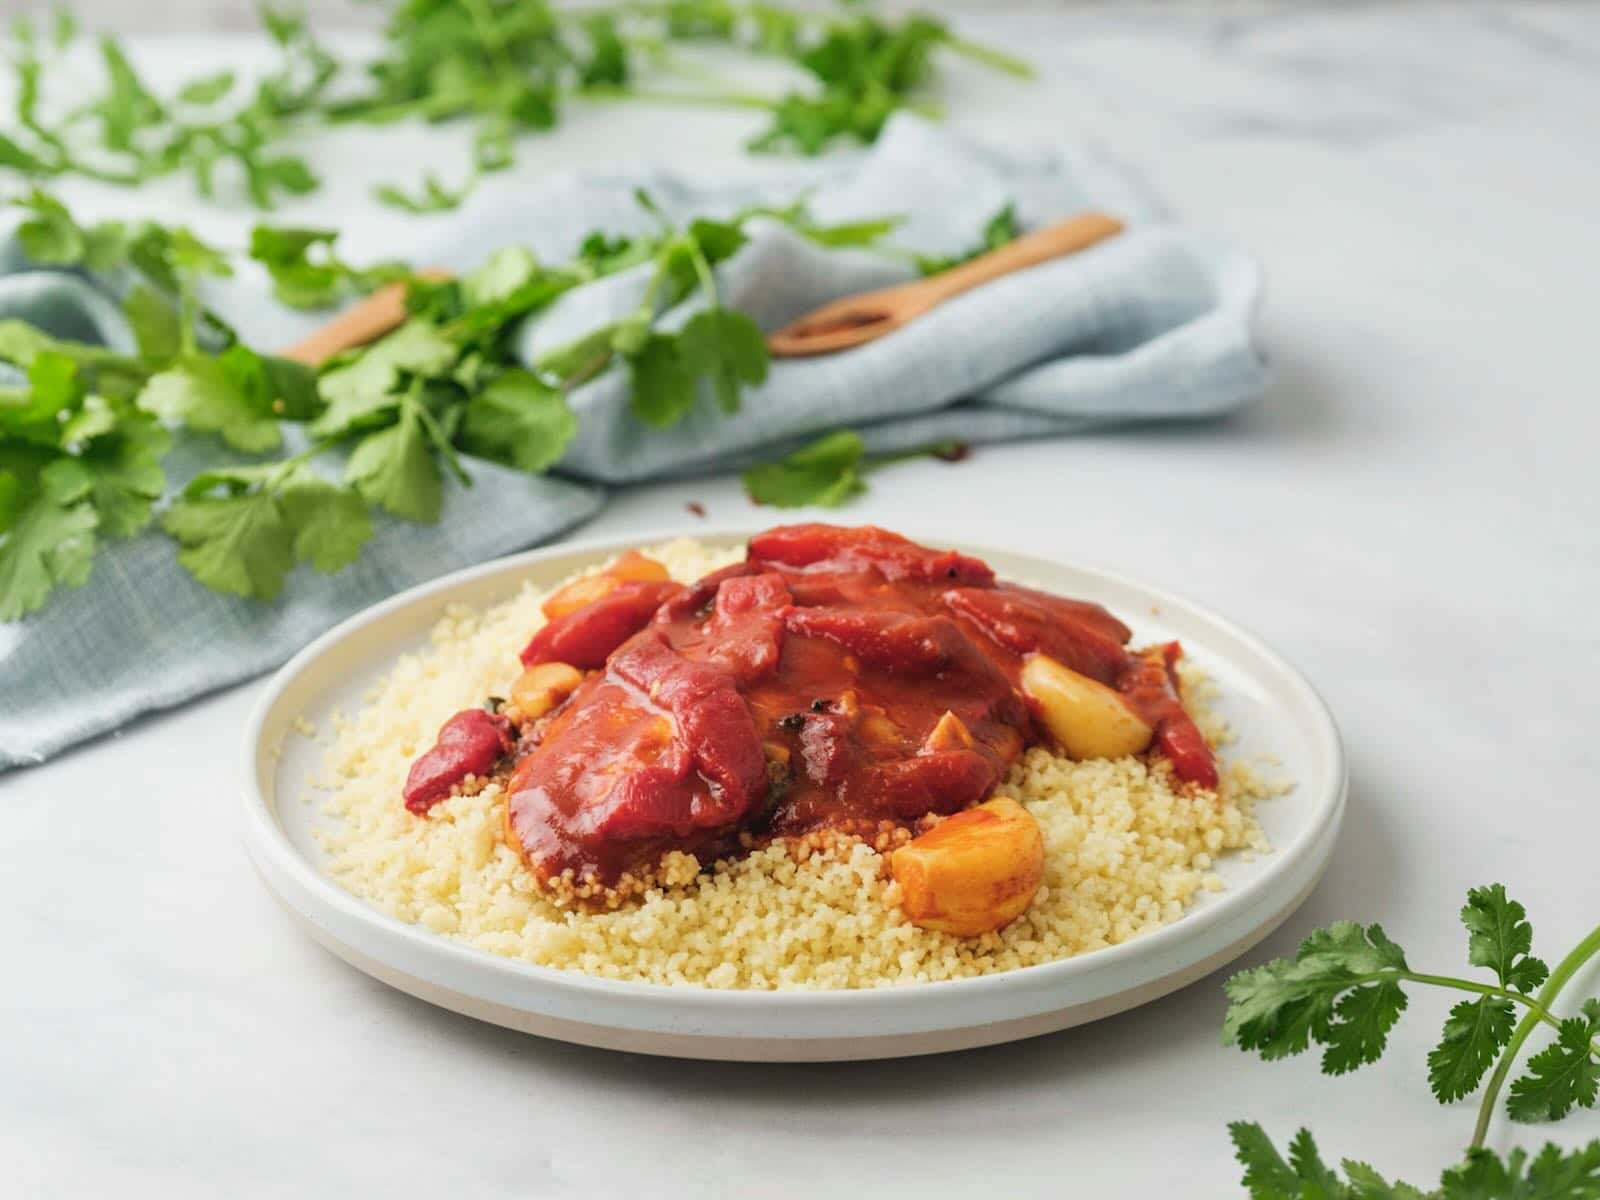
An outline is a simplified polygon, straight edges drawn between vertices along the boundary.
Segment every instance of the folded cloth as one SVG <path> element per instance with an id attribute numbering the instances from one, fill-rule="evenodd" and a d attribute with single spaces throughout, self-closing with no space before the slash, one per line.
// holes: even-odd
<path id="1" fill-rule="evenodd" d="M 895 245 L 931 255 L 970 249 L 987 219 L 1009 202 L 1025 228 L 1096 208 L 1125 220 L 1127 232 L 1085 251 L 985 285 L 866 347 L 824 358 L 773 362 L 766 384 L 746 391 L 741 412 L 725 416 L 709 398 L 673 430 L 645 427 L 630 414 L 626 375 L 614 369 L 571 395 L 580 426 L 556 476 L 533 478 L 484 461 L 466 460 L 476 486 L 450 488 L 441 522 L 431 527 L 381 519 L 359 563 L 332 577 L 297 570 L 279 600 L 268 604 L 222 596 L 197 585 L 177 564 L 173 542 L 154 532 L 103 548 L 85 587 L 57 593 L 43 612 L 0 629 L 0 769 L 36 761 L 129 720 L 269 669 L 338 620 L 392 593 L 439 574 L 551 538 L 591 515 L 603 501 L 603 485 L 730 468 L 785 451 L 828 429 L 856 427 L 873 451 L 894 451 L 946 439 L 989 441 L 1060 434 L 1111 423 L 1211 416 L 1232 410 L 1261 392 L 1265 369 L 1251 337 L 1262 277 L 1253 260 L 1216 239 L 1176 225 L 1130 174 L 1081 146 L 1022 156 L 996 152 L 914 118 L 898 118 L 871 151 L 841 163 L 776 171 L 714 186 L 656 170 L 558 175 L 513 203 L 479 200 L 415 259 L 465 270 L 504 245 L 522 244 L 551 259 L 567 258 L 590 230 L 625 231 L 643 226 L 633 194 L 643 187 L 672 218 L 724 214 L 752 204 L 786 204 L 807 188 L 811 213 L 822 223 L 901 215 Z M 911 278 L 904 262 L 867 251 L 826 251 L 776 222 L 752 224 L 749 244 L 717 270 L 720 296 L 771 330 L 829 300 Z M 13 242 L 0 257 L 0 316 L 24 316 L 57 334 L 124 347 L 132 343 L 110 280 L 30 269 Z M 527 360 L 635 307 L 643 273 L 628 271 L 569 293 L 519 331 L 518 350 Z M 207 300 L 255 346 L 281 345 L 305 325 L 266 300 L 260 280 L 246 277 L 212 292 Z M 184 436 L 168 461 L 169 478 L 180 484 L 219 453 L 215 443 Z M 692 302 L 666 315 L 669 328 L 692 316 Z"/>

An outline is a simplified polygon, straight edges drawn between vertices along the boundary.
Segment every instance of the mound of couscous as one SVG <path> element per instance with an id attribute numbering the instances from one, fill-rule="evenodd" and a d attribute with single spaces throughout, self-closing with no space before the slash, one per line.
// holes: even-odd
<path id="1" fill-rule="evenodd" d="M 397 918 L 509 958 L 613 979 L 726 988 L 774 989 L 883 987 L 980 975 L 1057 960 L 1119 943 L 1177 920 L 1198 893 L 1223 887 L 1211 868 L 1219 854 L 1267 848 L 1252 807 L 1275 789 L 1241 766 L 1227 770 L 1217 794 L 1176 783 L 1167 764 L 1135 758 L 1075 762 L 1037 746 L 1025 752 L 997 791 L 1023 804 L 1038 822 L 1045 843 L 1045 881 L 1025 914 L 1000 931 L 965 939 L 914 926 L 903 916 L 885 855 L 866 842 L 809 838 L 769 845 L 737 858 L 707 864 L 677 852 L 663 862 L 658 885 L 634 903 L 599 913 L 560 907 L 543 895 L 505 834 L 504 797 L 494 782 L 472 795 L 454 795 L 420 818 L 398 803 L 409 765 L 448 715 L 506 687 L 508 651 L 541 624 L 544 592 L 529 585 L 516 598 L 487 611 L 454 610 L 435 628 L 428 650 L 402 658 L 356 716 L 338 720 L 326 763 L 326 826 L 321 834 L 329 872 L 348 890 Z M 649 551 L 681 581 L 692 580 L 739 557 L 683 539 Z M 1186 675 L 1186 700 L 1212 741 L 1221 745 L 1227 734 L 1206 710 L 1203 680 Z"/>

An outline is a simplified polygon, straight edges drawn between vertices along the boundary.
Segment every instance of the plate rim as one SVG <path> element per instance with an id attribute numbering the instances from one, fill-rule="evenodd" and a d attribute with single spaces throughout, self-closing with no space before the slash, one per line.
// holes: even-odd
<path id="1" fill-rule="evenodd" d="M 420 954 L 433 955 L 466 970 L 487 970 L 517 984 L 553 988 L 580 1002 L 586 995 L 612 1002 L 670 1000 L 673 1007 L 711 1015 L 748 1009 L 886 1012 L 916 1001 L 965 1000 L 1028 986 L 1057 990 L 1076 978 L 1160 954 L 1238 915 L 1321 848 L 1324 860 L 1314 873 L 1319 878 L 1332 851 L 1347 803 L 1348 765 L 1339 729 L 1323 696 L 1295 665 L 1264 640 L 1209 607 L 1170 590 L 1095 563 L 909 529 L 904 536 L 972 554 L 1018 557 L 1094 576 L 1114 586 L 1140 591 L 1158 605 L 1171 605 L 1209 623 L 1268 662 L 1296 692 L 1312 719 L 1313 758 L 1325 753 L 1331 769 L 1310 820 L 1288 845 L 1273 845 L 1269 868 L 1230 889 L 1219 901 L 1125 942 L 1066 958 L 980 976 L 879 988 L 766 990 L 713 988 L 605 978 L 499 955 L 403 921 L 343 888 L 296 848 L 276 815 L 277 795 L 270 804 L 258 783 L 274 754 L 266 726 L 281 697 L 307 668 L 362 627 L 459 587 L 560 557 L 603 555 L 683 537 L 713 543 L 747 539 L 765 527 L 719 523 L 713 526 L 652 528 L 629 534 L 562 540 L 465 567 L 411 587 L 347 616 L 304 647 L 276 670 L 245 721 L 239 762 L 245 831 L 259 874 L 278 900 L 308 919 L 316 919 L 291 901 L 273 877 L 275 871 L 345 918 L 374 925 Z"/>

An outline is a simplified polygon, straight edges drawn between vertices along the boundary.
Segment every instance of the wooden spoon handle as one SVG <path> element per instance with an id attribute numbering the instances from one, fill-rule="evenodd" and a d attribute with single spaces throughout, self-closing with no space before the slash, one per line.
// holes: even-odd
<path id="1" fill-rule="evenodd" d="M 382 286 L 301 341 L 280 352 L 279 356 L 315 367 L 342 352 L 374 341 L 401 325 L 406 319 L 406 286 L 403 281 Z M 418 273 L 419 277 L 436 280 L 448 278 L 447 271 L 427 270 Z"/>
<path id="2" fill-rule="evenodd" d="M 1022 236 L 1005 245 L 928 279 L 918 287 L 930 307 L 1007 274 L 1079 251 L 1121 232 L 1124 224 L 1109 215 L 1090 211 Z"/>

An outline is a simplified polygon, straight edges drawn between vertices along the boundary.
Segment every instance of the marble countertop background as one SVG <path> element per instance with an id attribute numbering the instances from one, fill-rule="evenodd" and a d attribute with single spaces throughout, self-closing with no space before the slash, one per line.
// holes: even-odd
<path id="1" fill-rule="evenodd" d="M 1528 905 L 1539 947 L 1558 955 L 1598 919 L 1600 605 L 1600 415 L 1595 380 L 1600 194 L 1600 5 L 1431 5 L 1294 7 L 999 6 L 967 13 L 963 30 L 1032 58 L 1041 78 L 1027 88 L 956 69 L 946 99 L 956 125 L 1019 145 L 1066 134 L 1096 138 L 1145 171 L 1183 218 L 1252 247 L 1270 278 L 1261 332 L 1276 378 L 1261 404 L 1225 422 L 988 449 L 958 468 L 915 462 L 879 477 L 850 519 L 918 525 L 1102 564 L 1188 593 L 1251 628 L 1301 666 L 1334 707 L 1351 755 L 1350 815 L 1330 872 L 1306 906 L 1253 957 L 1287 953 L 1308 929 L 1336 918 L 1381 920 L 1419 968 L 1454 970 L 1466 962 L 1456 911 L 1468 886 L 1500 880 Z M 234 789 L 243 723 L 261 688 L 251 683 L 138 725 L 44 766 L 0 777 L 0 1191 L 31 1197 L 517 1196 L 564 1197 L 1238 1196 L 1225 1121 L 1260 1119 L 1280 1141 L 1307 1124 L 1331 1157 L 1351 1155 L 1424 1185 L 1463 1148 L 1473 1108 L 1434 1104 L 1423 1065 L 1449 1000 L 1417 992 L 1383 1063 L 1333 1081 L 1309 1057 L 1266 1065 L 1220 1045 L 1220 975 L 1134 1012 L 1044 1039 L 948 1057 L 846 1066 L 739 1066 L 648 1060 L 525 1038 L 432 1009 L 348 969 L 297 932 L 252 876 L 238 839 Z M 639 108 L 623 119 L 576 111 L 556 134 L 525 143 L 508 188 L 562 167 L 673 155 L 715 169 L 738 162 L 749 116 Z M 354 219 L 370 181 L 461 150 L 456 132 L 400 128 L 358 142 L 341 133 L 313 154 L 341 175 L 282 219 L 351 221 L 351 257 L 388 250 L 418 227 Z M 685 528 L 691 499 L 727 523 L 749 518 L 735 479 L 720 478 L 624 491 L 586 534 Z M 245 46 L 193 34 L 136 43 L 154 77 L 188 72 Z M 197 207 L 177 185 L 139 192 L 138 205 L 237 236 L 250 214 Z M 121 25 L 194 29 L 232 5 L 103 6 Z M 1589 1111 L 1552 1130 L 1494 1125 L 1493 1145 L 1600 1137 L 1600 1115 Z"/>

